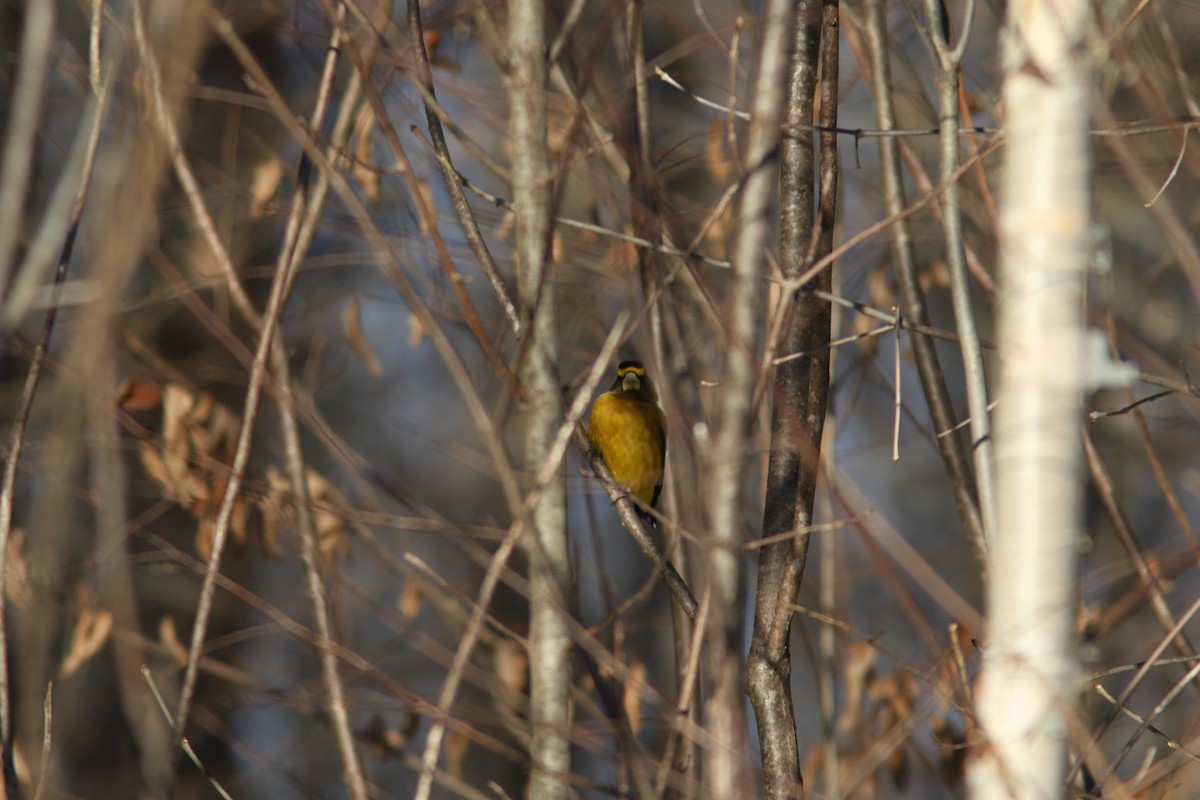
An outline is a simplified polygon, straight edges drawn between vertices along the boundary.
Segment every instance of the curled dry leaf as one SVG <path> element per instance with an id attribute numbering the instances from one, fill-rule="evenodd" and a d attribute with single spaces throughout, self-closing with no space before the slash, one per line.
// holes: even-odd
<path id="1" fill-rule="evenodd" d="M 7 547 L 5 570 L 5 594 L 7 601 L 19 608 L 23 609 L 27 607 L 32 597 L 28 574 L 28 563 L 24 554 L 24 545 L 26 538 L 26 532 L 21 528 L 15 528 L 11 531 Z"/>
<path id="2" fill-rule="evenodd" d="M 359 296 L 355 294 L 345 308 L 343 314 L 343 320 L 346 342 L 364 365 L 370 375 L 377 378 L 382 376 L 383 371 L 379 361 L 362 331 L 361 320 L 361 305 Z"/>
<path id="3" fill-rule="evenodd" d="M 413 619 L 418 615 L 424 599 L 424 590 L 422 584 L 416 580 L 409 579 L 405 583 L 404 587 L 396 602 L 397 608 L 403 616 L 409 619 Z"/>
<path id="4" fill-rule="evenodd" d="M 434 61 L 436 56 L 437 49 L 442 39 L 442 34 L 438 29 L 433 28 L 423 30 L 422 38 L 425 50 L 430 61 Z"/>
<path id="5" fill-rule="evenodd" d="M 146 411 L 158 408 L 162 401 L 162 390 L 155 382 L 143 380 L 126 379 L 117 392 L 116 403 L 123 410 L 129 412 Z"/>
<path id="6" fill-rule="evenodd" d="M 375 114 L 369 102 L 364 101 L 359 108 L 354 125 L 354 135 L 358 142 L 351 172 L 361 187 L 364 195 L 370 202 L 378 202 L 380 195 L 380 185 L 379 172 L 373 165 L 374 153 L 372 134 L 376 123 Z"/>
<path id="7" fill-rule="evenodd" d="M 949 274 L 949 268 L 945 261 L 940 259 L 935 259 L 925 266 L 918 276 L 918 281 L 923 291 L 929 291 L 948 287 L 950 282 Z"/>
<path id="8" fill-rule="evenodd" d="M 843 672 L 844 677 L 845 709 L 835 725 L 838 731 L 852 730 L 859 721 L 862 698 L 867 689 L 868 680 L 872 673 L 876 657 L 876 650 L 868 644 L 860 642 L 849 646 Z"/>
<path id="9" fill-rule="evenodd" d="M 373 714 L 362 736 L 362 737 L 378 758 L 383 758 L 401 752 L 418 730 L 420 719 L 419 715 L 410 710 L 399 727 L 395 727 L 387 723 L 380 714 Z"/>
<path id="10" fill-rule="evenodd" d="M 250 202 L 249 207 L 249 214 L 252 219 L 259 219 L 267 215 L 273 208 L 272 200 L 284 176 L 284 168 L 282 160 L 276 157 L 268 157 L 259 162 L 254 169 L 249 189 Z"/>
<path id="11" fill-rule="evenodd" d="M 205 558 L 209 557 L 214 532 L 213 526 L 228 483 L 227 465 L 231 460 L 240 426 L 240 417 L 206 393 L 195 393 L 178 384 L 168 384 L 161 392 L 162 419 L 161 434 L 158 439 L 146 438 L 140 443 L 139 454 L 145 472 L 161 489 L 165 497 L 186 510 L 199 520 L 195 541 L 196 551 Z M 248 528 L 252 504 L 240 495 L 235 501 L 230 522 L 230 531 L 236 543 L 244 547 L 249 535 Z M 123 391 L 122 397 L 151 396 L 148 390 L 141 389 L 136 392 Z"/>
<path id="12" fill-rule="evenodd" d="M 409 334 L 407 342 L 410 349 L 414 349 L 420 345 L 426 335 L 426 329 L 416 314 L 409 314 Z"/>
<path id="13" fill-rule="evenodd" d="M 196 395 L 180 385 L 168 384 L 162 394 L 162 429 L 160 441 L 143 440 L 140 450 L 141 461 L 149 477 L 159 485 L 166 497 L 199 517 L 220 501 L 214 489 L 223 488 L 225 478 L 213 469 L 213 462 L 225 463 L 232 453 L 239 426 L 238 417 L 206 393 Z"/>
<path id="14" fill-rule="evenodd" d="M 433 193 L 428 183 L 424 181 L 417 181 L 417 189 L 426 208 L 432 209 L 435 208 Z M 419 231 L 423 236 L 427 236 L 430 232 L 428 221 L 424 215 L 419 215 L 418 218 Z"/>
<path id="15" fill-rule="evenodd" d="M 180 385 L 168 384 L 163 392 L 162 434 L 158 439 L 146 438 L 140 445 L 140 456 L 147 475 L 158 484 L 164 495 L 196 517 L 199 522 L 195 539 L 195 549 L 206 560 L 211 553 L 215 521 L 230 478 L 227 465 L 231 462 L 240 426 L 240 417 L 206 393 L 193 393 Z M 235 498 L 230 521 L 230 532 L 237 544 L 244 547 L 249 540 L 252 512 L 257 508 L 262 519 L 261 534 L 265 554 L 273 557 L 279 554 L 278 531 L 282 522 L 294 520 L 290 483 L 283 473 L 273 467 L 266 472 L 266 493 L 260 497 L 241 495 Z M 323 559 L 330 562 L 347 551 L 348 545 L 340 509 L 347 505 L 339 491 L 314 470 L 307 469 L 306 482 Z"/>
<path id="16" fill-rule="evenodd" d="M 704 153 L 704 164 L 708 173 L 716 185 L 727 185 L 732 175 L 733 165 L 726 148 L 725 129 L 722 119 L 713 116 L 709 126 Z"/>
<path id="17" fill-rule="evenodd" d="M 513 233 L 515 222 L 515 214 L 509 207 L 497 223 L 494 234 L 498 241 L 506 242 L 511 239 Z"/>
<path id="18" fill-rule="evenodd" d="M 629 720 L 631 730 L 634 736 L 640 735 L 642 720 L 641 710 L 642 706 L 641 697 L 647 672 L 645 662 L 637 661 L 630 666 L 629 676 L 625 683 L 623 702 L 625 712 Z"/>
<path id="19" fill-rule="evenodd" d="M 179 639 L 173 615 L 166 614 L 160 619 L 159 628 L 159 639 L 179 666 L 185 666 L 187 662 L 187 649 Z"/>
<path id="20" fill-rule="evenodd" d="M 523 647 L 510 639 L 500 639 L 493 650 L 494 669 L 499 681 L 501 702 L 510 709 L 517 709 L 526 687 L 528 672 L 528 655 Z"/>
<path id="21" fill-rule="evenodd" d="M 567 249 L 564 238 L 561 234 L 559 229 L 556 228 L 552 234 L 551 243 L 551 260 L 553 264 L 558 265 L 563 263 L 567 255 Z"/>
<path id="22" fill-rule="evenodd" d="M 348 554 L 349 548 L 344 519 L 338 509 L 344 508 L 347 504 L 343 495 L 319 473 L 309 468 L 306 472 L 306 481 L 309 498 L 313 505 L 313 518 L 318 538 L 320 551 L 327 564 Z"/>
<path id="23" fill-rule="evenodd" d="M 306 488 L 312 508 L 312 516 L 318 539 L 320 554 L 327 565 L 336 559 L 347 554 L 349 549 L 344 520 L 338 510 L 346 505 L 345 498 L 337 489 L 315 470 L 306 469 Z M 294 524 L 295 518 L 293 507 L 295 501 L 288 478 L 278 468 L 270 467 L 267 472 L 267 493 L 260 503 L 263 526 L 262 534 L 265 547 L 273 554 L 278 554 L 278 531 L 282 523 Z"/>
<path id="24" fill-rule="evenodd" d="M 71 635 L 71 641 L 66 654 L 59 668 L 59 676 L 64 679 L 73 675 L 105 646 L 111 633 L 113 625 L 113 616 L 108 610 L 96 608 L 94 598 L 90 590 L 83 584 L 79 584 L 76 592 L 80 608 L 79 616 Z"/>
<path id="25" fill-rule="evenodd" d="M 445 741 L 445 752 L 448 769 L 453 776 L 461 780 L 464 776 L 463 764 L 470 749 L 471 742 L 469 738 L 457 730 L 452 730 L 447 735 Z"/>
<path id="26" fill-rule="evenodd" d="M 633 245 L 629 242 L 622 240 L 615 240 L 608 247 L 605 256 L 605 263 L 610 271 L 622 273 L 631 271 L 637 263 L 637 254 Z"/>
<path id="27" fill-rule="evenodd" d="M 193 395 L 181 386 L 171 384 L 166 387 L 163 396 L 163 415 L 161 441 L 156 448 L 152 442 L 144 442 L 141 451 L 141 459 L 146 472 L 162 489 L 166 498 L 190 510 L 197 502 L 207 500 L 207 487 L 202 475 L 191 468 L 190 462 L 193 456 L 187 420 L 195 404 Z"/>

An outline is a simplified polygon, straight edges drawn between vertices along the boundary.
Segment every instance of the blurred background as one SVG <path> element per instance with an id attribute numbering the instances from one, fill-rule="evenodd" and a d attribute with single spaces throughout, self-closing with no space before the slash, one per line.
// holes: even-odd
<path id="1" fill-rule="evenodd" d="M 350 724 L 374 797 L 411 797 L 431 719 L 450 719 L 435 796 L 523 797 L 528 770 L 525 563 L 516 555 L 506 568 L 457 698 L 443 715 L 436 702 L 492 554 L 512 523 L 485 440 L 462 395 L 474 391 L 512 452 L 520 452 L 521 412 L 509 378 L 519 347 L 455 210 L 430 139 L 403 4 L 267 0 L 192 3 L 0 1 L 0 267 L 3 332 L 0 396 L 7 464 L 14 466 L 6 531 L 7 660 L 17 779 L 51 797 L 138 797 L 173 779 L 175 798 L 216 796 L 206 776 L 187 762 L 170 778 L 169 729 L 149 686 L 174 709 L 217 514 L 245 417 L 249 369 L 293 209 L 318 210 L 300 240 L 298 270 L 279 319 L 284 371 L 272 361 L 221 569 L 187 734 L 205 767 L 236 798 L 344 797 L 287 469 L 286 416 L 296 417 Z M 1085 539 L 1079 542 L 1078 623 L 1082 669 L 1114 696 L 1198 598 L 1196 525 L 1200 517 L 1200 400 L 1189 378 L 1200 366 L 1197 245 L 1200 5 L 1170 0 L 1098 3 L 1088 48 L 1095 58 L 1095 238 L 1087 315 L 1117 358 L 1135 364 L 1143 380 L 1088 398 L 1079 422 L 1090 444 Z M 747 93 L 757 54 L 759 3 L 641 2 L 651 96 L 654 186 L 666 243 L 704 258 L 658 257 L 660 292 L 648 300 L 638 265 L 629 177 L 633 77 L 624 4 L 548 2 L 552 43 L 550 141 L 555 178 L 553 258 L 565 398 L 572 400 L 619 314 L 630 314 L 632 332 L 615 355 L 652 364 L 669 425 L 670 472 L 662 510 L 692 549 L 702 540 L 697 436 L 704 436 L 720 379 L 731 214 L 721 197 L 741 179 Z M 984 585 L 936 451 L 933 431 L 906 334 L 852 307 L 839 307 L 815 537 L 793 630 L 793 686 L 807 789 L 816 797 L 959 797 L 972 733 L 970 688 L 979 660 L 975 637 L 886 542 L 894 535 L 979 611 Z M 645 759 L 658 763 L 677 697 L 671 601 L 575 451 L 565 464 L 578 622 L 640 681 L 625 708 Z M 504 27 L 502 2 L 430 2 L 420 4 L 440 116 L 483 239 L 509 285 L 514 279 L 507 94 L 485 19 Z M 962 177 L 965 235 L 981 338 L 993 338 L 997 239 L 1002 3 L 979 2 L 962 66 L 963 159 L 986 152 Z M 851 133 L 876 129 L 861 1 L 841 4 L 839 244 L 884 219 L 877 139 Z M 1099 741 L 1109 759 L 1128 747 L 1110 781 L 1133 797 L 1191 797 L 1200 792 L 1198 682 L 1189 680 L 1147 733 L 1123 715 Z M 909 204 L 921 202 L 938 185 L 935 82 L 920 11 L 896 2 L 885 15 Z M 624 795 L 623 757 L 587 669 L 577 668 L 573 730 L 579 797 Z M 850 246 L 834 267 L 834 294 L 888 315 L 899 303 L 885 227 Z M 933 202 L 909 217 L 934 327 L 953 331 L 940 209 Z M 742 455 L 751 466 L 743 494 L 746 543 L 760 535 L 770 409 L 764 400 Z M 1163 654 L 1193 659 L 1151 670 L 1126 706 L 1147 715 L 1194 663 L 1195 621 Z M 959 347 L 937 342 L 959 419 L 967 418 Z M 27 415 L 22 400 L 49 310 L 58 312 Z M 312 125 L 322 95 L 329 105 L 312 138 L 327 162 L 303 165 L 298 125 Z M 1086 726 L 1097 728 L 1114 710 L 1085 680 L 1079 687 Z M 657 353 L 646 320 L 651 303 L 666 312 L 665 353 Z M 343 37 L 329 90 L 319 82 L 335 30 Z M 466 381 L 430 338 L 442 335 L 465 367 Z M 313 203 L 329 168 L 345 182 Z M 54 711 L 44 753 L 44 704 L 50 684 Z M 758 551 L 747 546 L 744 569 L 751 588 Z M 70 232 L 64 281 L 54 278 Z"/>

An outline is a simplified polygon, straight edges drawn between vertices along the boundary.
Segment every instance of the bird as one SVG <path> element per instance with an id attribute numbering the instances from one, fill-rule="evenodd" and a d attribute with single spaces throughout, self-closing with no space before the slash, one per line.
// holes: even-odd
<path id="1" fill-rule="evenodd" d="M 588 432 L 589 441 L 611 472 L 615 482 L 639 500 L 644 507 L 654 508 L 659 498 L 663 483 L 667 437 L 666 420 L 643 362 L 628 359 L 618 365 L 616 378 L 610 390 L 598 396 L 592 404 Z M 636 510 L 644 518 L 652 518 L 642 506 Z"/>

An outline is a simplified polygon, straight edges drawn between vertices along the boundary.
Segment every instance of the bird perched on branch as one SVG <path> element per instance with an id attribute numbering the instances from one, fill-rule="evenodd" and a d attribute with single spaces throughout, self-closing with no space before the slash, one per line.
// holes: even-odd
<path id="1" fill-rule="evenodd" d="M 615 481 L 648 507 L 654 508 L 662 489 L 665 458 L 667 429 L 665 417 L 657 402 L 657 395 L 642 363 L 638 361 L 622 361 L 618 367 L 616 380 L 610 390 L 596 398 L 592 406 L 588 434 L 588 438 L 611 472 Z M 644 517 L 650 516 L 641 507 L 637 512 Z"/>

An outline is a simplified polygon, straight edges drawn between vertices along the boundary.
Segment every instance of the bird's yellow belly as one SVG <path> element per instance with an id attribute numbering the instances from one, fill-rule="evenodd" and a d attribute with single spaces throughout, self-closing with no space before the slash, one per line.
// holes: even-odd
<path id="1" fill-rule="evenodd" d="M 602 395 L 593 407 L 589 430 L 589 439 L 604 460 L 615 480 L 646 504 L 652 503 L 656 488 L 662 476 L 663 462 L 661 431 L 657 422 L 657 408 L 637 401 L 626 401 Z"/>

